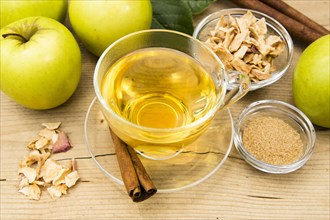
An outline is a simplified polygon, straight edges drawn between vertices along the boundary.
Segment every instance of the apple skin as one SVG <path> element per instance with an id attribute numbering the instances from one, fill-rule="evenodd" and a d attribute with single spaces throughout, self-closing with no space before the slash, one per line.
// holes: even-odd
<path id="1" fill-rule="evenodd" d="M 82 66 L 80 49 L 75 39 L 69 30 L 62 24 L 53 19 L 44 17 L 28 17 L 15 22 L 1 29 L 1 39 L 0 43 L 1 49 L 1 66 L 0 70 L 1 78 L 1 82 L 0 87 L 3 92 L 18 103 L 28 108 L 41 110 L 53 108 L 62 104 L 67 101 L 74 92 L 79 84 Z M 3 36 L 9 33 L 15 33 L 24 36 L 29 41 L 25 42 L 21 37 L 12 35 L 5 37 Z"/>
<path id="2" fill-rule="evenodd" d="M 85 0 L 83 1 L 70 1 L 68 11 L 70 21 L 74 31 L 87 49 L 97 56 L 100 56 L 105 49 L 112 43 L 125 35 L 133 32 L 150 28 L 152 19 L 152 9 L 151 2 L 147 0 L 134 1 L 130 0 L 112 1 L 91 1 Z"/>
<path id="3" fill-rule="evenodd" d="M 13 0 L 0 0 L 1 28 L 13 22 L 21 19 L 26 17 L 37 16 L 43 16 L 52 18 L 61 22 L 64 22 L 66 16 L 68 5 L 68 0 L 55 0 L 57 1 L 51 0 L 39 1 L 33 0 L 19 0 L 21 1 Z"/>
<path id="4" fill-rule="evenodd" d="M 293 83 L 293 94 L 295 105 L 309 117 L 313 124 L 324 127 L 330 128 L 330 70 L 330 35 L 326 35 L 318 39 L 308 46 L 303 52 L 294 70 Z"/>

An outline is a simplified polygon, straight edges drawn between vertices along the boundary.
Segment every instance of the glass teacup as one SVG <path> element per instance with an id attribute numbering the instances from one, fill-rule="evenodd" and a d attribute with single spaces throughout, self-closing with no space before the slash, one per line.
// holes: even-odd
<path id="1" fill-rule="evenodd" d="M 95 69 L 94 78 L 94 86 L 97 97 L 102 107 L 102 111 L 110 127 L 117 136 L 145 157 L 157 160 L 170 158 L 178 154 L 188 145 L 198 138 L 205 131 L 219 109 L 235 102 L 246 94 L 249 90 L 250 80 L 248 76 L 236 72 L 226 73 L 223 64 L 216 55 L 200 41 L 186 34 L 169 30 L 158 30 L 154 29 L 132 33 L 116 41 L 106 49 L 99 59 Z M 237 87 L 226 95 L 228 83 L 233 80 Z"/>

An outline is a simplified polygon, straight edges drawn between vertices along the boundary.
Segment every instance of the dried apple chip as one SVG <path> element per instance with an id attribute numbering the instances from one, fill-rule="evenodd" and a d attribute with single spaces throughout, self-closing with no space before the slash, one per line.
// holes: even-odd
<path id="1" fill-rule="evenodd" d="M 61 122 L 54 122 L 52 123 L 42 123 L 42 127 L 43 126 L 50 130 L 55 130 L 59 128 L 61 124 Z"/>
<path id="2" fill-rule="evenodd" d="M 71 169 L 69 168 L 62 168 L 61 170 L 55 178 L 53 179 L 52 184 L 55 185 L 59 185 L 65 183 L 65 179 L 68 174 L 71 173 Z"/>
<path id="3" fill-rule="evenodd" d="M 40 200 L 41 195 L 41 191 L 38 185 L 36 184 L 33 184 L 26 186 L 19 190 L 19 192 L 27 196 L 29 199 L 34 200 Z"/>
<path id="4" fill-rule="evenodd" d="M 35 148 L 35 144 L 40 138 L 40 136 L 36 136 L 38 137 L 35 137 L 32 139 L 30 141 L 27 145 L 28 149 L 33 150 L 37 148 Z"/>
<path id="5" fill-rule="evenodd" d="M 24 177 L 22 177 L 19 183 L 18 188 L 21 189 L 27 186 L 29 186 L 29 182 L 28 178 Z"/>
<path id="6" fill-rule="evenodd" d="M 43 137 L 49 140 L 51 140 L 54 134 L 56 134 L 56 131 L 54 130 L 50 130 L 46 128 L 42 129 L 39 133 L 39 136 Z"/>
<path id="7" fill-rule="evenodd" d="M 62 166 L 56 161 L 50 158 L 46 160 L 46 161 L 42 167 L 40 173 L 40 177 L 42 177 L 46 183 L 48 183 L 52 182 L 55 177 L 61 172 L 62 168 Z"/>
<path id="8" fill-rule="evenodd" d="M 71 145 L 67 136 L 64 132 L 60 131 L 56 134 L 58 134 L 57 138 L 55 142 L 52 147 L 52 153 L 55 153 L 64 152 L 70 149 L 71 147 Z"/>
<path id="9" fill-rule="evenodd" d="M 39 186 L 44 186 L 47 184 L 43 181 L 35 180 L 37 181 L 32 182 L 35 184 Z"/>
<path id="10" fill-rule="evenodd" d="M 53 200 L 59 198 L 63 195 L 67 194 L 67 190 L 75 184 L 79 178 L 74 159 L 72 159 L 70 166 L 68 168 L 51 158 L 51 153 L 57 153 L 69 150 L 71 147 L 68 137 L 64 132 L 59 130 L 61 122 L 56 122 L 54 123 L 43 123 L 44 128 L 39 132 L 39 136 L 33 139 L 28 143 L 27 147 L 30 151 L 29 155 L 20 162 L 18 172 L 21 177 L 21 179 L 18 185 L 19 192 L 25 195 L 30 199 L 39 200 L 41 195 L 41 188 L 46 188 Z"/>
<path id="11" fill-rule="evenodd" d="M 64 194 L 64 195 L 68 193 L 67 192 L 68 187 L 64 184 L 59 184 L 61 185 L 53 185 L 47 188 L 47 190 L 53 200 L 55 200 L 59 198 Z"/>
<path id="12" fill-rule="evenodd" d="M 224 64 L 227 71 L 237 70 L 245 73 L 249 76 L 251 81 L 259 81 L 267 79 L 271 76 L 271 72 L 277 70 L 272 61 L 284 51 L 284 42 L 279 36 L 273 35 L 267 36 L 267 27 L 265 18 L 258 19 L 253 15 L 251 11 L 247 11 L 247 13 L 240 17 L 234 17 L 230 15 L 225 15 L 220 17 L 218 22 L 213 30 L 210 31 L 210 35 L 205 42 L 218 56 Z"/>
<path id="13" fill-rule="evenodd" d="M 64 184 L 59 184 L 61 185 L 57 185 L 56 188 L 58 190 L 63 194 L 66 195 L 67 193 L 67 191 L 68 187 Z"/>
<path id="14" fill-rule="evenodd" d="M 47 144 L 48 146 L 49 140 L 47 138 L 41 137 L 37 142 L 36 140 L 35 147 L 35 148 L 39 150 L 40 149 L 46 146 Z"/>
<path id="15" fill-rule="evenodd" d="M 29 183 L 35 182 L 34 181 L 36 178 L 37 174 L 36 169 L 29 167 L 21 167 L 18 171 L 19 174 L 23 174 L 28 180 Z"/>
<path id="16" fill-rule="evenodd" d="M 62 192 L 55 186 L 50 186 L 52 187 L 47 188 L 47 190 L 53 200 L 55 200 L 61 197 L 62 196 Z"/>
<path id="17" fill-rule="evenodd" d="M 80 178 L 77 171 L 74 171 L 65 176 L 65 185 L 70 188 L 71 187 L 76 184 L 77 180 Z"/>

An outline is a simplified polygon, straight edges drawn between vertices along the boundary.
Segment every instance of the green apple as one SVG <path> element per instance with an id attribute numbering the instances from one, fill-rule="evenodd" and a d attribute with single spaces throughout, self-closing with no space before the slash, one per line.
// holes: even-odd
<path id="1" fill-rule="evenodd" d="M 1 40 L 0 44 L 1 52 L 1 69 L 0 67 L 1 81 L 0 88 L 6 94 L 20 104 L 31 109 L 49 109 L 61 105 L 73 94 L 76 89 L 80 79 L 82 63 L 80 49 L 75 39 L 71 33 L 64 25 L 53 19 L 45 17 L 29 17 L 17 21 L 8 25 L 1 29 Z"/>
<path id="2" fill-rule="evenodd" d="M 85 0 L 83 1 L 70 1 L 68 11 L 71 24 L 74 31 L 87 49 L 99 57 L 107 47 L 116 40 L 129 33 L 136 31 L 150 28 L 152 17 L 152 8 L 150 0 L 131 0 L 111 1 L 101 0 L 97 1 Z"/>
<path id="3" fill-rule="evenodd" d="M 61 22 L 64 22 L 66 15 L 68 4 L 68 0 L 42 0 L 44 1 L 36 0 L 0 0 L 1 28 L 13 22 L 21 19 L 26 17 L 37 16 L 43 16 L 52 18 Z"/>
<path id="4" fill-rule="evenodd" d="M 293 83 L 293 94 L 295 105 L 306 114 L 315 125 L 330 128 L 330 69 L 330 35 L 326 35 L 313 42 L 303 52 L 294 70 Z"/>

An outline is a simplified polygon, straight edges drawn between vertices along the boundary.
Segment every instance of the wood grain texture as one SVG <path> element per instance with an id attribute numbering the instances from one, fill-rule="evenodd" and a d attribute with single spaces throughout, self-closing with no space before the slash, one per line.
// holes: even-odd
<path id="1" fill-rule="evenodd" d="M 26 109 L 16 104 L 1 92 L 1 143 L 0 179 L 1 195 L 0 219 L 4 220 L 9 219 L 329 219 L 330 181 L 329 167 L 330 155 L 330 130 L 317 128 L 317 139 L 314 153 L 305 166 L 293 173 L 284 175 L 276 175 L 263 173 L 249 166 L 239 155 L 234 147 L 226 162 L 216 173 L 204 182 L 194 187 L 179 192 L 167 194 L 158 194 L 142 203 L 136 204 L 127 196 L 124 186 L 120 186 L 105 175 L 97 166 L 90 156 L 84 138 L 84 120 L 87 109 L 94 96 L 92 77 L 97 58 L 91 54 L 81 45 L 83 56 L 83 66 L 82 77 L 78 89 L 72 98 L 62 106 L 51 110 L 43 111 L 34 111 Z M 40 123 L 49 121 L 63 121 L 62 129 L 67 132 L 73 145 L 72 149 L 64 154 L 56 154 L 55 159 L 68 160 L 75 156 L 81 178 L 77 185 L 69 190 L 69 194 L 54 202 L 44 190 L 40 201 L 32 201 L 17 192 L 18 177 L 17 172 L 19 161 L 28 154 L 25 145 L 41 128 Z M 307 46 L 300 42 L 295 42 L 295 53 L 292 64 L 287 73 L 276 83 L 267 87 L 250 93 L 240 101 L 231 107 L 232 112 L 235 118 L 244 107 L 254 101 L 264 99 L 274 99 L 283 101 L 293 104 L 292 93 L 292 76 L 294 68 L 302 51 Z M 286 2 L 324 26 L 329 29 L 329 0 L 315 1 L 292 0 Z M 209 13 L 223 8 L 238 7 L 228 0 L 221 0 L 214 3 L 200 15 L 196 16 L 196 23 Z"/>

